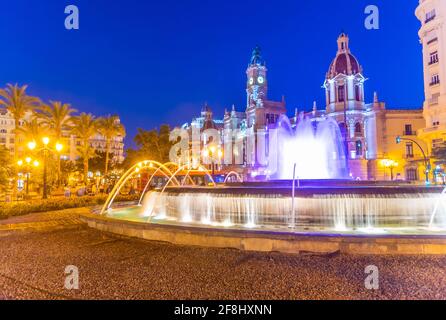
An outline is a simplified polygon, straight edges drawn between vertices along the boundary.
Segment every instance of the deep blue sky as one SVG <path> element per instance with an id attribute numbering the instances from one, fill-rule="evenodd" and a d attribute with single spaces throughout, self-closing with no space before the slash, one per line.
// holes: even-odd
<path id="1" fill-rule="evenodd" d="M 424 99 L 421 50 L 417 34 L 419 23 L 413 13 L 419 0 L 349 0 L 339 1 L 317 0 L 306 1 L 296 0 L 162 0 L 69 0 L 16 0 L 12 1 L 0 0 L 0 35 L 2 42 L 0 53 L 0 84 L 15 83 L 30 85 L 30 93 L 43 98 L 68 102 L 79 110 L 101 115 L 111 113 L 119 114 L 128 131 L 130 143 L 138 127 L 150 129 L 164 123 L 180 125 L 199 113 L 202 104 L 207 100 L 219 118 L 225 108 L 235 104 L 239 110 L 245 110 L 245 72 L 253 47 L 257 44 L 261 45 L 269 72 L 269 97 L 276 100 L 285 94 L 289 113 L 293 113 L 295 107 L 310 110 L 314 99 L 322 108 L 325 97 L 321 88 L 327 69 L 336 52 L 336 38 L 343 29 L 350 35 L 350 47 L 363 66 L 367 82 L 367 100 L 371 101 L 375 89 L 390 108 L 420 108 Z M 364 8 L 371 3 L 379 6 L 381 18 L 379 31 L 369 31 L 364 28 Z M 80 31 L 67 31 L 64 27 L 64 7 L 69 4 L 76 4 L 80 10 Z"/>

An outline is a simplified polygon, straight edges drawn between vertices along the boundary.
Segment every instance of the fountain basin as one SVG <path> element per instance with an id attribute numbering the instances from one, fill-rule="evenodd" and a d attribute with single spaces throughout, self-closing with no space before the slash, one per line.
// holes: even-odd
<path id="1" fill-rule="evenodd" d="M 303 233 L 299 234 L 293 233 L 229 229 L 192 227 L 176 225 L 167 225 L 147 223 L 116 219 L 96 214 L 96 209 L 93 213 L 81 215 L 81 219 L 87 223 L 89 227 L 120 236 L 130 237 L 153 241 L 167 242 L 172 244 L 219 248 L 229 248 L 248 251 L 275 252 L 290 253 L 294 254 L 303 253 L 328 254 L 339 253 L 345 254 L 380 255 L 390 254 L 395 255 L 446 255 L 446 237 L 442 235 L 419 235 L 415 236 L 399 235 L 367 235 L 327 234 Z"/>
<path id="2" fill-rule="evenodd" d="M 442 187 L 429 187 L 400 184 L 370 183 L 335 180 L 324 181 L 302 181 L 292 197 L 292 181 L 274 181 L 225 185 L 217 187 L 168 187 L 163 192 L 153 191 L 146 194 L 142 203 L 117 204 L 100 216 L 100 209 L 83 218 L 92 227 L 121 235 L 185 245 L 238 248 L 242 250 L 296 252 L 306 251 L 324 253 L 336 252 L 366 254 L 446 254 L 446 197 Z"/>

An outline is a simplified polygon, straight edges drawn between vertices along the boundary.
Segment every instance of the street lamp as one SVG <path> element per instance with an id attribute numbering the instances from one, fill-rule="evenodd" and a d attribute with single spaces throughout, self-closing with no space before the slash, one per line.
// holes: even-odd
<path id="1" fill-rule="evenodd" d="M 208 148 L 205 148 L 203 152 L 204 157 L 209 158 L 210 158 L 211 162 L 212 174 L 213 177 L 215 174 L 215 159 L 216 157 L 219 163 L 223 157 L 223 152 L 220 148 L 219 146 L 218 148 L 214 145 L 213 145 Z"/>
<path id="2" fill-rule="evenodd" d="M 425 165 L 426 169 L 425 170 L 425 181 L 428 186 L 429 182 L 429 174 L 431 167 L 430 162 L 426 155 L 426 154 L 423 149 L 418 142 L 414 140 L 409 138 L 405 138 L 398 136 L 397 135 L 396 142 L 398 144 L 400 144 L 402 140 L 407 141 L 409 141 L 415 143 L 421 151 L 424 158 Z"/>
<path id="3" fill-rule="evenodd" d="M 395 180 L 394 179 L 393 169 L 399 166 L 398 162 L 395 161 L 390 159 L 383 159 L 381 162 L 382 165 L 386 168 L 390 169 L 391 177 L 391 181 Z"/>
<path id="4" fill-rule="evenodd" d="M 39 151 L 43 152 L 43 162 L 44 160 L 43 167 L 43 199 L 47 199 L 48 197 L 47 174 L 48 169 L 47 167 L 47 163 L 48 153 L 52 152 L 53 153 L 60 153 L 63 149 L 63 145 L 57 141 L 53 148 L 50 145 L 50 138 L 46 136 L 42 138 L 42 143 L 43 145 L 36 150 Z M 36 142 L 34 141 L 30 141 L 27 145 L 30 150 L 33 151 L 38 147 Z"/>
<path id="5" fill-rule="evenodd" d="M 36 169 L 39 165 L 39 162 L 36 160 L 33 161 L 31 157 L 27 157 L 25 158 L 25 162 L 22 159 L 18 160 L 17 165 L 20 167 L 24 166 L 25 163 L 26 185 L 26 194 L 28 197 L 29 193 L 29 180 L 32 166 L 35 167 Z"/>

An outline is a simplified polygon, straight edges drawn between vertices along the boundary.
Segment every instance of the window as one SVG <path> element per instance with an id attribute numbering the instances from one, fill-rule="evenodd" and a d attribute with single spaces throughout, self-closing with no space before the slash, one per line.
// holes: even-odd
<path id="1" fill-rule="evenodd" d="M 274 124 L 276 123 L 278 119 L 278 115 L 272 114 L 266 114 L 266 123 L 269 124 Z"/>
<path id="2" fill-rule="evenodd" d="M 440 79 L 438 74 L 434 74 L 431 79 L 431 83 L 430 84 L 431 86 L 436 85 L 440 83 Z"/>
<path id="3" fill-rule="evenodd" d="M 413 135 L 412 126 L 411 124 L 406 124 L 405 127 L 404 135 Z"/>
<path id="4" fill-rule="evenodd" d="M 436 37 L 432 39 L 427 42 L 427 45 L 429 45 L 438 41 L 438 38 Z"/>
<path id="5" fill-rule="evenodd" d="M 2 129 L 1 128 L 0 133 L 5 134 L 7 133 L 7 130 L 6 129 Z"/>
<path id="6" fill-rule="evenodd" d="M 411 141 L 410 143 L 406 143 L 406 157 L 409 158 L 413 158 L 414 156 L 413 148 L 413 144 Z"/>
<path id="7" fill-rule="evenodd" d="M 342 136 L 345 137 L 346 131 L 346 127 L 344 123 L 340 123 L 339 126 L 340 131 Z"/>
<path id="8" fill-rule="evenodd" d="M 363 152 L 362 143 L 359 139 L 356 143 L 356 155 L 359 157 L 363 155 Z"/>
<path id="9" fill-rule="evenodd" d="M 355 125 L 355 134 L 357 135 L 361 135 L 362 133 L 362 127 L 360 123 L 358 121 Z"/>
<path id="10" fill-rule="evenodd" d="M 345 86 L 339 86 L 338 89 L 338 102 L 344 102 L 345 100 Z"/>
<path id="11" fill-rule="evenodd" d="M 436 15 L 435 9 L 433 10 L 432 10 L 426 13 L 426 18 L 425 23 L 427 23 L 435 19 Z"/>
<path id="12" fill-rule="evenodd" d="M 409 168 L 411 169 L 407 169 L 406 174 L 406 179 L 409 181 L 417 181 L 418 179 L 418 177 L 417 170 L 413 168 Z"/>
<path id="13" fill-rule="evenodd" d="M 355 87 L 355 95 L 356 101 L 361 101 L 361 95 L 360 86 L 358 85 L 356 86 Z"/>
<path id="14" fill-rule="evenodd" d="M 435 64 L 439 62 L 438 51 L 436 51 L 430 54 L 430 60 L 429 65 L 431 65 Z"/>

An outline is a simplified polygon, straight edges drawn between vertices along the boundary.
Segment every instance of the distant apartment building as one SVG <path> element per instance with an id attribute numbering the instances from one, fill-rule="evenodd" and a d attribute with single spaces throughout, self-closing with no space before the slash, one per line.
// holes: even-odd
<path id="1" fill-rule="evenodd" d="M 16 138 L 14 120 L 10 113 L 4 109 L 0 109 L 0 146 L 5 146 L 14 155 L 15 142 Z M 64 133 L 64 141 L 61 141 L 65 147 L 61 154 L 61 158 L 65 160 L 76 161 L 79 157 L 77 151 L 77 149 L 81 142 L 73 135 L 68 131 Z M 112 163 L 122 163 L 124 160 L 124 138 L 119 136 L 113 139 L 110 148 L 111 155 L 110 158 Z M 91 146 L 100 152 L 106 152 L 106 139 L 98 133 L 90 142 Z M 26 152 L 25 143 L 27 142 L 22 139 L 19 143 L 18 152 L 25 157 Z M 32 115 L 30 112 L 25 117 L 21 124 L 31 119 Z M 120 121 L 118 117 L 117 121 Z"/>

